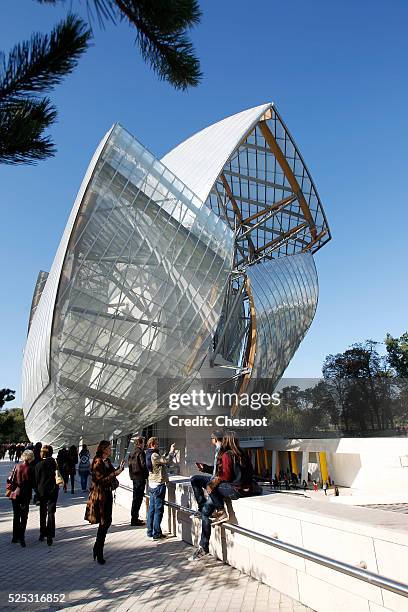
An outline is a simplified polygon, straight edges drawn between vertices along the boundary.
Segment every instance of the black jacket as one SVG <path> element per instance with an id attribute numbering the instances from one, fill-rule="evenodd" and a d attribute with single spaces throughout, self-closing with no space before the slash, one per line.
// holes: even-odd
<path id="1" fill-rule="evenodd" d="M 35 465 L 35 475 L 36 487 L 39 498 L 52 496 L 58 492 L 58 486 L 56 482 L 55 472 L 57 468 L 56 461 L 51 457 L 47 457 Z"/>
<path id="2" fill-rule="evenodd" d="M 148 472 L 146 464 L 146 458 L 145 451 L 138 447 L 137 446 L 130 455 L 128 459 L 129 472 L 129 476 L 131 480 L 146 480 L 148 476 Z"/>

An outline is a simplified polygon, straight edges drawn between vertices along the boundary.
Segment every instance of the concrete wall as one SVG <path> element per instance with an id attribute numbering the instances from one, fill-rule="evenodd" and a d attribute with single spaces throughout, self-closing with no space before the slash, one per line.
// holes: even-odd
<path id="1" fill-rule="evenodd" d="M 379 510 L 339 506 L 296 496 L 269 493 L 262 496 L 234 501 L 230 507 L 231 521 L 249 529 L 259 532 L 353 565 L 365 564 L 368 570 L 404 583 L 408 583 L 408 516 Z M 240 535 L 229 532 L 222 527 L 215 527 L 210 544 L 211 553 L 225 562 L 288 595 L 319 612 L 408 612 L 408 599 L 392 593 Z M 201 522 L 197 519 L 191 519 L 186 514 L 169 509 L 165 514 L 162 526 L 190 544 L 198 544 Z M 185 506 L 194 505 L 188 479 L 174 477 L 168 489 L 169 499 Z M 119 477 L 122 485 L 117 492 L 117 502 L 129 508 L 131 503 L 130 482 L 126 471 Z"/>
<path id="2" fill-rule="evenodd" d="M 297 451 L 313 453 L 322 451 L 326 452 L 330 476 L 338 485 L 366 491 L 370 491 L 382 489 L 391 490 L 408 490 L 408 438 L 402 437 L 400 438 L 360 438 L 324 439 L 278 439 L 265 441 L 265 448 L 275 450 Z"/>

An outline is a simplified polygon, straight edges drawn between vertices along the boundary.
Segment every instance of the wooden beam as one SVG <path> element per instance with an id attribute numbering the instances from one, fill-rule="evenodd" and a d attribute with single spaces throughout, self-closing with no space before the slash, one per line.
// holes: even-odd
<path id="1" fill-rule="evenodd" d="M 265 121 L 260 121 L 258 125 L 267 143 L 279 164 L 295 194 L 296 194 L 303 214 L 309 225 L 311 233 L 313 239 L 315 239 L 317 235 L 316 226 L 314 222 L 308 205 L 298 182 L 284 155 L 277 142 Z"/>
<path id="2" fill-rule="evenodd" d="M 303 252 L 307 251 L 323 237 L 327 232 L 327 230 L 325 229 L 322 231 L 310 242 L 308 244 L 302 251 Z"/>
<path id="3" fill-rule="evenodd" d="M 300 225 L 295 227 L 288 231 L 282 234 L 278 237 L 267 243 L 263 246 L 256 250 L 255 253 L 256 254 L 260 253 L 273 246 L 279 242 L 288 238 L 293 234 L 308 226 L 308 222 L 304 222 L 304 223 Z"/>
<path id="4" fill-rule="evenodd" d="M 238 219 L 239 225 L 243 225 L 243 220 L 242 216 L 241 211 L 235 199 L 225 175 L 221 173 L 219 178 L 220 178 L 224 187 L 226 193 L 230 201 L 235 214 L 237 219 Z M 247 238 L 250 254 L 252 255 L 256 252 L 255 247 L 250 236 Z"/>
<path id="5" fill-rule="evenodd" d="M 294 195 L 280 200 L 271 205 L 267 205 L 261 210 L 247 218 L 242 221 L 243 224 L 247 224 L 248 222 L 252 221 L 265 214 L 272 211 L 276 211 L 293 202 L 297 199 Z M 289 213 L 292 211 L 286 211 Z"/>

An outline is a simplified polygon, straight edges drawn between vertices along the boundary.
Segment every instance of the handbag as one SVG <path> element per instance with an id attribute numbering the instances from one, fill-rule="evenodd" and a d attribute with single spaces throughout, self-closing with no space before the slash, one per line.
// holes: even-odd
<path id="1" fill-rule="evenodd" d="M 13 499 L 12 494 L 17 487 L 15 480 L 16 472 L 16 467 L 14 467 L 12 471 L 8 477 L 6 481 L 5 493 L 6 497 Z"/>
<path id="2" fill-rule="evenodd" d="M 84 520 L 88 521 L 91 524 L 96 524 L 100 523 L 100 506 L 98 498 L 98 494 L 91 488 L 87 502 L 85 511 Z"/>
<path id="3" fill-rule="evenodd" d="M 116 477 L 112 479 L 111 483 L 111 487 L 112 491 L 117 489 L 118 488 L 120 484 L 118 479 Z"/>
<path id="4" fill-rule="evenodd" d="M 11 493 L 9 497 L 10 497 L 11 500 L 16 500 L 20 495 L 21 491 L 19 486 L 17 486 Z"/>
<path id="5" fill-rule="evenodd" d="M 263 491 L 263 489 L 261 485 L 254 479 L 252 479 L 251 484 L 250 491 L 251 489 L 251 495 L 255 495 L 254 496 L 258 495 L 262 495 Z"/>

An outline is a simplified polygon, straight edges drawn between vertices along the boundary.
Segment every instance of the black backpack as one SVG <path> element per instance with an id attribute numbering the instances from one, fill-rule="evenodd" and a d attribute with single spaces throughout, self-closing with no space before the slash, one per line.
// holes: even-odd
<path id="1" fill-rule="evenodd" d="M 241 488 L 244 495 L 262 495 L 263 490 L 254 477 L 254 469 L 251 460 L 245 452 L 245 462 L 241 465 L 236 459 L 235 457 L 231 452 L 234 466 L 234 479 L 232 484 Z"/>

